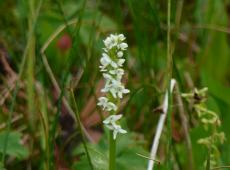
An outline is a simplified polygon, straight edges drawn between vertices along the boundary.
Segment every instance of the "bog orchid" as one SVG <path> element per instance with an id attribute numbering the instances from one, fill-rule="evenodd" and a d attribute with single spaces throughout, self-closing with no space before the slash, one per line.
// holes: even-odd
<path id="1" fill-rule="evenodd" d="M 183 96 L 188 102 L 193 103 L 193 108 L 194 110 L 197 114 L 199 119 L 203 126 L 205 130 L 210 132 L 209 136 L 198 139 L 197 143 L 202 145 L 206 147 L 207 149 L 211 151 L 210 154 L 210 165 L 213 167 L 217 165 L 220 153 L 218 146 L 219 144 L 223 144 L 225 140 L 225 133 L 219 130 L 219 126 L 221 126 L 221 121 L 218 114 L 217 113 L 213 111 L 208 109 L 206 106 L 207 94 L 208 88 L 204 88 L 199 90 L 198 89 L 194 89 L 194 91 L 190 93 L 186 93 L 182 94 L 182 98 Z M 207 162 L 205 162 L 206 166 Z"/>
<path id="2" fill-rule="evenodd" d="M 99 67 L 105 80 L 105 84 L 104 88 L 101 89 L 101 92 L 106 93 L 105 97 L 100 97 L 98 103 L 96 104 L 102 108 L 102 109 L 106 111 L 111 112 L 112 115 L 107 118 L 103 122 L 107 128 L 113 131 L 113 139 L 115 140 L 118 133 L 127 133 L 125 130 L 121 128 L 121 126 L 116 123 L 121 117 L 121 115 L 114 115 L 117 110 L 117 104 L 123 97 L 123 95 L 129 93 L 129 90 L 125 88 L 122 82 L 121 81 L 124 74 L 124 70 L 122 69 L 124 62 L 125 64 L 125 59 L 123 58 L 124 54 L 124 52 L 127 48 L 128 47 L 127 43 L 124 42 L 125 38 L 124 34 L 120 34 L 116 35 L 112 34 L 109 36 L 103 41 L 105 46 L 103 49 L 102 58 L 101 56 L 100 63 L 101 64 Z"/>

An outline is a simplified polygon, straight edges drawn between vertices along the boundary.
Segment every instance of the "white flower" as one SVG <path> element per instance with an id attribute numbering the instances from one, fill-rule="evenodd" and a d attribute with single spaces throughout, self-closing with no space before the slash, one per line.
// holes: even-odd
<path id="1" fill-rule="evenodd" d="M 120 125 L 118 125 L 114 127 L 113 134 L 113 139 L 115 140 L 118 133 L 124 134 L 128 132 L 127 131 L 123 129 L 122 129 Z"/>
<path id="2" fill-rule="evenodd" d="M 117 54 L 117 55 L 120 59 L 123 55 L 123 52 L 122 51 L 118 51 Z"/>
<path id="3" fill-rule="evenodd" d="M 121 88 L 118 92 L 118 94 L 117 94 L 119 98 L 123 98 L 123 94 L 126 94 L 130 92 L 129 90 L 124 88 L 124 86 L 121 86 Z"/>
<path id="4" fill-rule="evenodd" d="M 130 92 L 127 88 L 126 90 L 123 85 L 119 80 L 111 79 L 108 78 L 104 88 L 100 91 L 106 93 L 106 92 L 110 92 L 114 98 L 118 98 L 116 97 L 122 98 L 124 93 L 125 94 L 126 94 Z"/>
<path id="5" fill-rule="evenodd" d="M 117 106 L 113 103 L 112 102 L 108 102 L 106 107 L 105 110 L 108 111 L 113 111 L 111 110 L 116 111 L 117 110 Z"/>
<path id="6" fill-rule="evenodd" d="M 109 50 L 118 45 L 118 41 L 123 39 L 122 38 L 121 36 L 119 39 L 119 36 L 111 34 L 111 35 L 104 40 L 104 44 L 107 49 L 108 50 Z"/>
<path id="7" fill-rule="evenodd" d="M 110 74 L 106 73 L 103 73 L 103 77 L 107 80 L 105 81 L 112 81 L 113 79 L 113 78 Z"/>
<path id="8" fill-rule="evenodd" d="M 103 110 L 107 107 L 108 100 L 109 99 L 105 97 L 101 97 L 100 96 L 99 101 L 97 104 L 98 106 L 102 106 Z"/>
<path id="9" fill-rule="evenodd" d="M 111 37 L 108 37 L 103 41 L 105 46 L 107 49 L 111 49 L 112 47 L 113 46 Z"/>
<path id="10" fill-rule="evenodd" d="M 102 109 L 108 111 L 112 111 L 112 110 L 116 111 L 117 109 L 117 107 L 114 103 L 110 102 L 109 102 L 108 98 L 104 97 L 100 97 L 99 100 L 100 101 L 96 104 L 99 106 L 102 106 Z"/>
<path id="11" fill-rule="evenodd" d="M 111 70 L 108 72 L 112 75 L 116 76 L 116 80 L 121 81 L 122 77 L 124 73 L 124 70 L 120 68 L 118 69 Z"/>
<path id="12" fill-rule="evenodd" d="M 103 121 L 103 122 L 107 128 L 113 131 L 113 139 L 115 140 L 118 133 L 121 133 L 124 134 L 128 132 L 120 127 L 122 126 L 116 124 L 116 120 L 117 122 L 120 118 L 121 120 L 122 115 L 112 115 L 110 116 Z"/>
<path id="13" fill-rule="evenodd" d="M 103 53 L 102 56 L 104 56 L 100 59 L 100 63 L 103 65 L 101 67 L 100 65 L 101 71 L 106 71 L 106 67 L 112 62 L 109 56 L 105 53 Z"/>
<path id="14" fill-rule="evenodd" d="M 119 34 L 118 37 L 119 41 L 124 41 L 126 39 L 123 34 Z"/>
<path id="15" fill-rule="evenodd" d="M 122 115 L 121 114 L 119 115 L 112 115 L 106 118 L 103 122 L 104 124 L 109 125 L 109 124 L 116 125 L 116 120 L 117 122 L 120 118 L 121 120 Z"/>
<path id="16" fill-rule="evenodd" d="M 118 68 L 118 63 L 117 63 L 113 61 L 111 61 L 110 65 L 114 68 Z"/>
<path id="17" fill-rule="evenodd" d="M 122 50 L 126 50 L 127 46 L 128 47 L 127 43 L 123 43 L 123 42 L 125 39 L 125 38 L 123 34 L 115 35 L 112 34 L 103 41 L 106 48 L 107 49 L 104 49 L 106 52 L 114 47 L 118 46 L 117 47 L 117 48 Z"/>
<path id="18" fill-rule="evenodd" d="M 103 76 L 105 80 L 105 84 L 104 88 L 101 89 L 101 92 L 105 93 L 109 93 L 108 96 L 112 97 L 114 102 L 118 102 L 123 96 L 123 94 L 125 94 L 129 93 L 129 90 L 125 88 L 123 84 L 121 82 L 123 74 L 124 76 L 124 71 L 122 67 L 125 61 L 123 57 L 123 51 L 127 50 L 128 44 L 124 42 L 125 38 L 126 37 L 122 34 L 117 35 L 111 34 L 102 42 L 104 42 L 105 48 L 103 48 L 104 52 L 100 60 L 101 65 L 100 66 L 100 71 L 103 72 Z M 103 122 L 107 128 L 113 131 L 113 139 L 116 139 L 117 134 L 120 133 L 127 133 L 127 131 L 121 128 L 121 126 L 116 124 L 116 120 L 117 121 L 123 116 L 119 115 L 112 115 L 103 121 Z M 101 106 L 103 110 L 110 111 L 116 111 L 117 109 L 117 105 L 110 101 L 110 99 L 105 97 L 100 97 L 97 105 Z"/>
<path id="19" fill-rule="evenodd" d="M 114 80 L 113 79 L 111 86 L 109 90 L 115 99 L 116 97 L 117 99 L 117 95 L 120 99 L 121 98 L 123 97 L 123 94 L 125 94 L 129 93 L 129 90 L 124 88 L 124 87 L 120 81 Z"/>
<path id="20" fill-rule="evenodd" d="M 119 44 L 119 45 L 118 49 L 119 48 L 122 50 L 127 50 L 125 49 L 129 46 L 128 45 L 127 43 L 123 43 Z"/>
<path id="21" fill-rule="evenodd" d="M 125 62 L 125 59 L 119 59 L 117 63 L 118 66 L 122 67 L 124 62 Z"/>

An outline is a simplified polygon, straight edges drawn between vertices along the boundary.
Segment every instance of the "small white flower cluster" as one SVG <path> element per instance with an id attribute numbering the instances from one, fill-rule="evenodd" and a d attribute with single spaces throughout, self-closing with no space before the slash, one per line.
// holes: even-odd
<path id="1" fill-rule="evenodd" d="M 115 100 L 120 99 L 124 96 L 122 95 L 125 94 L 129 93 L 129 90 L 125 88 L 121 81 L 124 71 L 122 67 L 125 61 L 125 59 L 121 57 L 123 57 L 123 51 L 125 51 L 128 46 L 127 43 L 124 43 L 125 38 L 123 34 L 115 35 L 112 34 L 104 40 L 104 42 L 105 48 L 103 48 L 104 52 L 100 60 L 101 65 L 100 68 L 104 78 L 105 78 L 105 86 L 101 91 L 105 93 L 110 93 Z M 111 111 L 115 111 L 117 110 L 117 106 L 106 97 L 100 97 L 99 100 L 98 105 L 102 107 L 104 109 L 102 110 Z"/>
<path id="2" fill-rule="evenodd" d="M 102 73 L 103 71 L 103 77 L 104 77 L 106 81 L 105 86 L 101 91 L 105 93 L 109 92 L 112 94 L 113 98 L 120 98 L 120 100 L 123 96 L 123 94 L 129 93 L 129 90 L 124 88 L 123 84 L 121 82 L 122 77 L 124 73 L 124 70 L 122 69 L 123 63 L 124 65 L 125 59 L 121 57 L 123 57 L 123 51 L 125 51 L 128 46 L 127 43 L 124 43 L 125 38 L 123 34 L 115 35 L 112 34 L 104 40 L 104 46 L 105 44 L 104 52 L 100 60 L 101 65 L 100 68 Z M 103 105 L 104 109 L 108 111 L 110 110 L 107 110 L 112 108 L 110 107 L 106 107 L 106 105 Z M 106 102 L 104 101 L 106 100 L 102 99 L 103 103 Z M 117 108 L 113 107 L 114 111 L 115 110 Z M 106 103 L 110 105 L 112 104 L 108 103 Z"/>
<path id="3" fill-rule="evenodd" d="M 127 131 L 123 129 L 122 129 L 120 125 L 116 124 L 116 120 L 117 122 L 120 118 L 121 120 L 122 115 L 112 115 L 110 116 L 103 121 L 103 122 L 108 129 L 113 130 L 113 139 L 115 140 L 118 133 L 122 133 L 123 134 L 127 133 Z"/>
<path id="4" fill-rule="evenodd" d="M 108 111 L 113 111 L 113 112 L 117 111 L 117 107 L 116 103 L 122 98 L 123 98 L 123 94 L 125 94 L 129 93 L 129 90 L 125 88 L 121 81 L 124 74 L 124 70 L 122 68 L 125 61 L 123 57 L 123 52 L 127 49 L 128 45 L 124 42 L 125 38 L 123 34 L 115 35 L 112 34 L 106 38 L 103 42 L 104 42 L 105 48 L 103 48 L 103 51 L 102 56 L 100 60 L 101 65 L 99 68 L 102 73 L 105 80 L 105 87 L 100 91 L 107 94 L 106 97 L 100 97 L 97 105 L 102 107 L 103 110 Z M 114 137 L 116 138 L 117 133 L 121 133 L 125 131 L 118 125 L 115 126 L 115 122 L 112 126 L 106 126 L 110 128 L 109 129 L 114 131 Z"/>

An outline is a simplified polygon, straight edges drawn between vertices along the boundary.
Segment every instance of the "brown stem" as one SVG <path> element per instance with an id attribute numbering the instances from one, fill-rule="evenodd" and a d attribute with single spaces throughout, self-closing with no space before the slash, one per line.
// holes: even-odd
<path id="1" fill-rule="evenodd" d="M 176 94 L 176 98 L 178 105 L 178 109 L 180 118 L 182 122 L 182 126 L 184 131 L 186 142 L 187 147 L 188 151 L 189 161 L 189 169 L 192 170 L 194 169 L 194 164 L 192 148 L 191 139 L 190 140 L 189 129 L 188 122 L 185 111 L 182 99 L 180 95 L 180 93 L 179 88 L 177 83 L 175 88 Z"/>

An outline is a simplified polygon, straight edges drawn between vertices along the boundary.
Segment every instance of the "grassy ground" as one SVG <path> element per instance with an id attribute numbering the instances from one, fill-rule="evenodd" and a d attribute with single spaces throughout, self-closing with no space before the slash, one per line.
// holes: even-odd
<path id="1" fill-rule="evenodd" d="M 188 102 L 177 92 L 186 93 L 192 92 L 196 88 L 208 87 L 207 101 L 201 106 L 218 114 L 222 123 L 217 129 L 225 133 L 225 143 L 216 145 L 219 151 L 217 163 L 214 167 L 230 165 L 230 44 L 229 36 L 230 0 L 171 0 L 171 6 L 169 11 L 168 1 L 152 0 L 113 0 L 109 1 L 101 0 L 19 0 L 0 0 L 0 153 L 1 161 L 0 166 L 10 170 L 63 169 L 91 169 L 84 149 L 86 144 L 94 168 L 100 170 L 108 168 L 108 138 L 109 132 L 103 126 L 102 120 L 107 116 L 100 108 L 96 106 L 97 98 L 102 95 L 100 90 L 103 86 L 103 80 L 99 68 L 104 39 L 111 33 L 122 33 L 127 37 L 128 49 L 126 56 L 124 83 L 131 92 L 123 98 L 118 111 L 125 116 L 121 123 L 128 131 L 128 135 L 119 135 L 117 141 L 116 160 L 117 170 L 146 170 L 151 146 L 155 135 L 158 121 L 161 115 L 164 96 L 167 89 L 170 78 L 175 78 L 178 86 L 176 92 L 171 93 L 168 117 L 162 133 L 156 158 L 162 163 L 154 169 L 205 170 L 205 162 L 210 155 L 207 148 L 197 143 L 198 139 L 210 136 L 212 130 L 205 130 L 194 108 L 195 103 Z M 83 129 L 79 129 L 76 113 L 79 113 Z M 184 126 L 183 114 L 187 121 Z"/>

